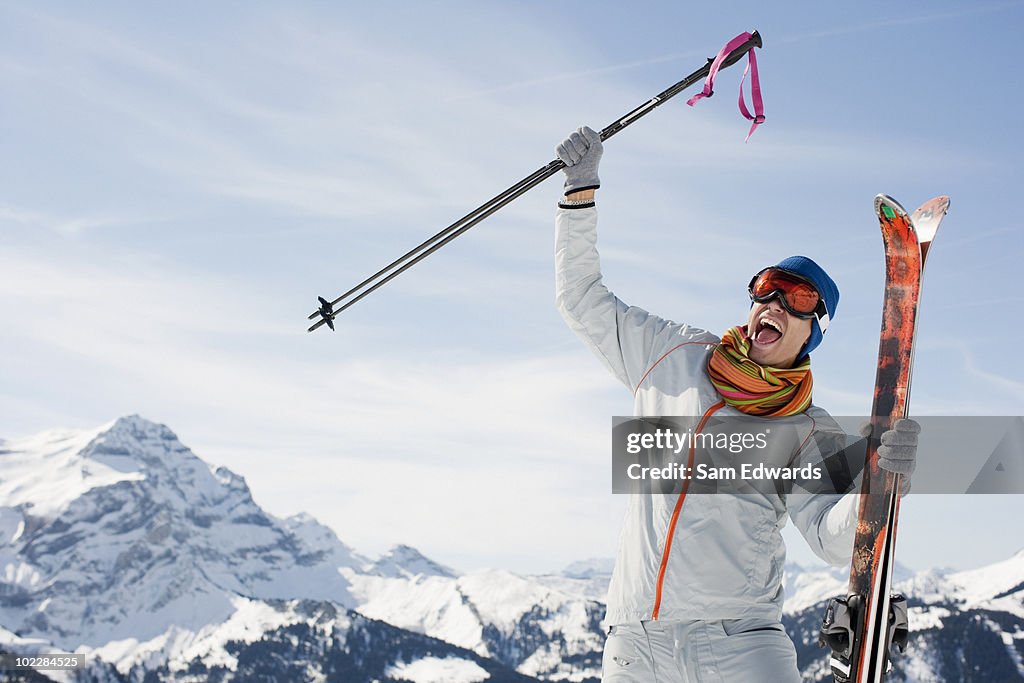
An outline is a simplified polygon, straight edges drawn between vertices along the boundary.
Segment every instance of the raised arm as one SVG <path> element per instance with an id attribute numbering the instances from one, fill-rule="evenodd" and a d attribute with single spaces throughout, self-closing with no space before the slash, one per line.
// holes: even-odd
<path id="1" fill-rule="evenodd" d="M 637 307 L 629 306 L 616 297 L 603 283 L 597 247 L 597 212 L 594 201 L 595 191 L 600 185 L 597 169 L 603 151 L 599 135 L 586 126 L 573 133 L 555 150 L 566 165 L 565 198 L 559 204 L 556 220 L 555 260 L 556 264 L 556 303 L 563 317 L 573 330 L 616 376 L 632 392 L 648 367 L 654 349 L 659 347 L 673 331 L 674 325 Z"/>

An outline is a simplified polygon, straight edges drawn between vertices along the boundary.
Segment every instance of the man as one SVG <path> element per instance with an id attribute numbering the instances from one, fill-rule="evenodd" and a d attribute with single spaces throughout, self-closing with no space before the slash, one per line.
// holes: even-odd
<path id="1" fill-rule="evenodd" d="M 780 577 L 786 556 L 780 532 L 789 516 L 817 555 L 835 565 L 849 565 L 858 511 L 857 494 L 828 491 L 786 493 L 751 487 L 752 494 L 687 495 L 689 482 L 668 493 L 649 492 L 630 495 L 614 573 L 609 587 L 603 672 L 604 683 L 638 682 L 679 683 L 750 681 L 799 682 L 795 650 L 780 622 L 783 596 Z M 795 255 L 757 273 L 748 285 L 752 303 L 745 326 L 732 327 L 720 338 L 701 329 L 663 319 L 620 301 L 603 284 L 596 244 L 598 166 L 603 151 L 599 135 L 586 126 L 571 134 L 556 150 L 566 167 L 565 197 L 559 204 L 556 222 L 556 288 L 558 308 L 570 326 L 633 395 L 636 416 L 691 416 L 697 433 L 714 417 L 735 420 L 800 438 L 789 443 L 783 437 L 764 458 L 796 467 L 824 460 L 843 433 L 826 412 L 813 404 L 809 353 L 820 343 L 839 302 L 839 289 L 825 271 L 809 258 Z M 884 434 L 880 465 L 909 477 L 916 457 L 917 424 L 906 419 Z M 691 447 L 690 458 L 703 457 Z"/>

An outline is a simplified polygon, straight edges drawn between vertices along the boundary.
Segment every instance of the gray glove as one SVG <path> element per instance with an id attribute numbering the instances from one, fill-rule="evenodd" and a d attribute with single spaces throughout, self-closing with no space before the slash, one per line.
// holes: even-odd
<path id="1" fill-rule="evenodd" d="M 585 189 L 595 189 L 601 186 L 598 174 L 598 167 L 603 151 L 603 146 L 599 133 L 585 125 L 574 132 L 556 148 L 556 153 L 559 159 L 566 164 L 564 171 L 566 175 L 565 188 L 565 195 Z"/>
<path id="2" fill-rule="evenodd" d="M 878 449 L 879 465 L 883 469 L 909 477 L 915 469 L 920 424 L 912 419 L 904 418 L 896 421 L 893 425 L 893 429 L 884 432 L 881 436 L 881 445 Z"/>
<path id="3" fill-rule="evenodd" d="M 881 444 L 878 448 L 878 461 L 879 467 L 885 470 L 902 475 L 901 495 L 908 493 L 910 489 L 910 478 L 916 467 L 918 436 L 920 432 L 920 424 L 912 419 L 904 418 L 896 421 L 891 429 L 882 433 L 880 440 Z M 867 424 L 863 427 L 861 432 L 862 436 L 870 435 L 871 425 Z"/>

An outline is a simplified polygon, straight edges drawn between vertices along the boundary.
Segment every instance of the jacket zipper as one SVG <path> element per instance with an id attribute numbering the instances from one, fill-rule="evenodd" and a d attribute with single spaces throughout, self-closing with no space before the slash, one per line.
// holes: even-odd
<path id="1" fill-rule="evenodd" d="M 667 532 L 656 584 L 655 602 L 652 612 L 652 620 L 658 620 L 661 605 L 663 584 L 676 526 L 689 486 L 690 478 L 684 480 L 683 488 L 676 501 Z M 701 433 L 711 415 L 725 405 L 724 399 L 713 405 L 705 412 L 697 426 L 695 434 Z M 692 472 L 695 454 L 695 443 L 691 441 L 688 456 L 687 470 Z"/>

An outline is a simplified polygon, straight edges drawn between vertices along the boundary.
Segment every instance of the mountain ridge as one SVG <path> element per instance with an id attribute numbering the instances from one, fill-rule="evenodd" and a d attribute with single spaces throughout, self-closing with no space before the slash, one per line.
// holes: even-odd
<path id="1" fill-rule="evenodd" d="M 573 563 L 557 574 L 523 576 L 499 569 L 462 573 L 433 560 L 411 546 L 399 544 L 371 559 L 350 548 L 330 529 L 305 512 L 282 519 L 266 513 L 253 500 L 244 478 L 230 469 L 207 464 L 186 447 L 168 427 L 131 415 L 92 430 L 52 430 L 29 438 L 0 440 L 0 635 L 0 649 L 20 651 L 49 647 L 88 652 L 99 658 L 91 670 L 96 680 L 139 679 L 146 672 L 163 682 L 203 672 L 220 680 L 243 680 L 264 670 L 252 657 L 271 657 L 270 669 L 281 681 L 305 668 L 329 679 L 332 671 L 350 671 L 356 680 L 404 678 L 425 682 L 455 671 L 468 680 L 598 681 L 600 673 L 604 602 L 611 561 L 600 557 Z M 945 654 L 950 649 L 973 653 L 974 666 L 1024 681 L 1024 549 L 1005 560 L 967 571 L 934 570 L 901 576 L 897 586 L 911 596 L 911 651 L 895 665 L 910 681 L 971 680 L 969 667 Z M 825 680 L 824 653 L 815 643 L 824 599 L 845 592 L 847 571 L 789 564 L 786 568 L 786 626 L 795 641 L 806 680 Z M 321 665 L 326 652 L 338 668 Z M 369 640 L 356 646 L 354 632 Z"/>

